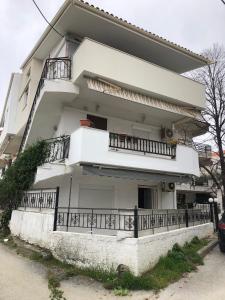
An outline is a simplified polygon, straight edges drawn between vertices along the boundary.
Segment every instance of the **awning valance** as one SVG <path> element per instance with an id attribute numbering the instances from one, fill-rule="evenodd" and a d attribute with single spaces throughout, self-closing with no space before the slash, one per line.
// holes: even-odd
<path id="1" fill-rule="evenodd" d="M 96 176 L 102 176 L 120 178 L 134 180 L 139 180 L 148 181 L 148 180 L 156 182 L 179 182 L 184 183 L 189 182 L 191 181 L 191 177 L 186 175 L 172 175 L 160 173 L 155 173 L 140 171 L 124 169 L 118 169 L 103 167 L 97 167 L 89 165 L 83 165 L 83 175 Z"/>
<path id="2" fill-rule="evenodd" d="M 145 94 L 138 93 L 130 90 L 115 86 L 114 84 L 107 83 L 97 79 L 86 77 L 88 88 L 97 92 L 103 93 L 112 96 L 116 97 L 137 103 L 143 104 L 151 107 L 159 109 L 178 114 L 188 117 L 197 119 L 201 117 L 201 115 L 199 111 L 191 108 L 183 107 L 179 105 L 163 100 L 144 95 Z"/>

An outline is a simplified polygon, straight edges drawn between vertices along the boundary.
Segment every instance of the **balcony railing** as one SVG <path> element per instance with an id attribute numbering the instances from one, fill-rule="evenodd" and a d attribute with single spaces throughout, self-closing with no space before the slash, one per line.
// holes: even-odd
<path id="1" fill-rule="evenodd" d="M 197 186 L 209 186 L 209 178 L 206 176 L 200 176 L 200 177 L 195 179 L 194 181 L 194 185 Z"/>
<path id="2" fill-rule="evenodd" d="M 47 140 L 46 139 L 47 145 L 47 157 L 45 161 L 45 163 L 51 163 L 57 161 L 62 161 L 68 158 L 70 145 L 70 136 L 64 136 L 55 138 Z"/>
<path id="3" fill-rule="evenodd" d="M 212 219 L 212 211 L 209 205 L 204 205 L 202 209 L 178 209 L 158 210 L 128 209 L 81 208 L 79 207 L 58 207 L 55 216 L 55 226 L 54 230 L 63 230 L 67 231 L 72 230 L 75 228 L 80 228 L 87 229 L 91 232 L 96 230 L 123 231 L 133 232 L 133 237 L 138 237 L 139 233 L 141 232 L 150 230 L 153 234 L 156 229 L 165 228 L 166 231 L 192 226 L 198 225 L 210 222 Z"/>
<path id="4" fill-rule="evenodd" d="M 27 208 L 37 208 L 41 210 L 42 209 L 46 208 L 51 209 L 55 209 L 56 204 L 58 195 L 58 193 L 57 189 L 49 189 L 45 190 L 32 190 L 25 192 L 24 193 L 21 203 L 20 202 L 19 207 L 23 207 L 26 211 Z"/>
<path id="5" fill-rule="evenodd" d="M 48 80 L 57 79 L 66 79 L 71 78 L 71 59 L 67 58 L 51 58 L 47 59 L 43 70 L 42 77 L 44 79 L 50 79 Z"/>
<path id="6" fill-rule="evenodd" d="M 176 157 L 176 145 L 171 144 L 163 142 L 151 140 L 146 139 L 127 135 L 124 134 L 110 133 L 109 137 L 110 137 L 109 145 L 111 148 L 118 149 L 128 150 L 145 153 L 160 155 L 169 157 L 174 158 Z"/>
<path id="7" fill-rule="evenodd" d="M 19 150 L 19 154 L 21 152 L 24 146 L 32 121 L 38 97 L 39 97 L 41 89 L 43 88 L 45 79 L 70 79 L 71 77 L 71 60 L 68 58 L 50 58 L 52 59 L 47 59 L 43 68 L 41 76 L 35 95 L 30 112 L 28 119 L 21 142 Z"/>
<path id="8" fill-rule="evenodd" d="M 198 153 L 200 158 L 211 158 L 212 152 L 212 147 L 210 145 L 199 143 L 194 143 L 194 145 L 193 143 L 194 147 Z"/>

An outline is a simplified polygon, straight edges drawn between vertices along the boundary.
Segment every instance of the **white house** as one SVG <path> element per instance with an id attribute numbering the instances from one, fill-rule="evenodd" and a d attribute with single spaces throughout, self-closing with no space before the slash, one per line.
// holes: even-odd
<path id="1" fill-rule="evenodd" d="M 13 75 L 11 82 L 2 119 L 3 130 L 0 139 L 0 151 L 2 155 L 15 155 L 39 139 L 48 140 L 50 152 L 46 164 L 38 168 L 33 190 L 25 194 L 22 205 L 26 208 L 14 211 L 11 222 L 11 231 L 27 240 L 52 249 L 56 256 L 84 266 L 89 265 L 111 267 L 122 263 L 128 265 L 136 275 L 145 271 L 154 264 L 160 255 L 165 253 L 176 242 L 183 243 L 195 235 L 204 236 L 210 233 L 212 229 L 207 211 L 196 210 L 187 218 L 188 211 L 178 211 L 175 183 L 189 183 L 193 176 L 199 176 L 199 162 L 198 153 L 192 143 L 193 138 L 206 131 L 197 125 L 201 120 L 201 111 L 205 106 L 204 86 L 182 75 L 182 74 L 210 63 L 203 57 L 88 4 L 77 0 L 67 0 L 50 23 L 64 36 L 63 38 L 49 26 L 22 65 L 22 73 Z"/>

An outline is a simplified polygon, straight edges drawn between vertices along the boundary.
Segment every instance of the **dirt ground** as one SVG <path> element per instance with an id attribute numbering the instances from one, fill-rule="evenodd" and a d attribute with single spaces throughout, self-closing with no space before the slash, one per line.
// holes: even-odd
<path id="1" fill-rule="evenodd" d="M 204 266 L 200 266 L 198 272 L 191 273 L 176 283 L 171 285 L 157 295 L 151 292 L 146 291 L 136 292 L 130 292 L 128 296 L 123 297 L 115 296 L 114 293 L 106 290 L 98 283 L 93 280 L 79 276 L 62 282 L 61 287 L 67 300 L 110 300 L 114 299 L 147 300 L 204 300 L 224 300 L 225 290 L 225 255 L 221 254 L 217 246 L 206 258 Z M 45 300 L 49 299 L 49 293 L 46 276 L 46 271 L 43 266 L 18 255 L 14 251 L 9 249 L 3 245 L 0 245 L 0 300 Z"/>

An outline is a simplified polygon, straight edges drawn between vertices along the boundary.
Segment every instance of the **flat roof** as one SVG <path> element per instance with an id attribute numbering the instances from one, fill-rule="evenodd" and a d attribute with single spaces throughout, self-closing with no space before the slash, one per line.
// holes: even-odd
<path id="1" fill-rule="evenodd" d="M 150 32 L 136 26 L 95 6 L 81 0 L 66 0 L 53 19 L 50 26 L 48 26 L 22 65 L 23 68 L 31 58 L 45 59 L 49 54 L 51 49 L 63 38 L 53 30 L 51 26 L 55 28 L 64 35 L 70 34 L 79 38 L 87 37 L 136 56 L 179 73 L 183 73 L 203 66 L 212 62 L 203 56 L 195 53 L 189 50 Z"/>

